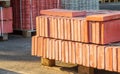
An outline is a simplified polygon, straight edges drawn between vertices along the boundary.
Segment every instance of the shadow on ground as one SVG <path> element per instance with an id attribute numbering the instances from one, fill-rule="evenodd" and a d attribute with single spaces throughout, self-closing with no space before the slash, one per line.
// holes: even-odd
<path id="1" fill-rule="evenodd" d="M 38 61 L 39 59 L 39 58 L 31 56 L 31 38 L 23 38 L 22 36 L 18 36 L 10 35 L 9 40 L 7 41 L 1 41 L 0 44 L 0 60 L 16 61 L 36 61 L 34 60 Z"/>
<path id="2" fill-rule="evenodd" d="M 19 73 L 15 72 L 3 69 L 0 68 L 0 74 L 21 74 Z"/>

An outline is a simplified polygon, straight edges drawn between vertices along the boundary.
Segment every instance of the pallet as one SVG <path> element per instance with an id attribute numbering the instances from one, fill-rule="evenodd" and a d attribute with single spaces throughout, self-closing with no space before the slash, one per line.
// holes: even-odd
<path id="1" fill-rule="evenodd" d="M 94 74 L 94 68 L 86 67 L 79 65 L 78 66 L 78 74 Z M 52 67 L 50 66 L 55 66 L 55 60 L 51 60 L 47 58 L 41 58 L 41 63 L 42 65 Z"/>
<path id="2" fill-rule="evenodd" d="M 1 37 L 0 35 L 0 41 L 3 41 L 8 40 L 8 35 L 9 34 L 5 33 L 4 34 L 3 33 Z"/>
<path id="3" fill-rule="evenodd" d="M 26 38 L 29 37 L 31 37 L 35 35 L 36 33 L 35 29 L 34 31 L 26 30 L 13 30 L 13 33 L 11 34 L 17 35 L 21 35 Z"/>

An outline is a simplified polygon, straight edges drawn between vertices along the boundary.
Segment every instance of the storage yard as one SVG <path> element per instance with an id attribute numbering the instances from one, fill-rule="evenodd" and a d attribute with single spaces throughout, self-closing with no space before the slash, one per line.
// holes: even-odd
<path id="1" fill-rule="evenodd" d="M 0 1 L 0 22 L 1 20 L 0 27 L 0 74 L 120 74 L 120 32 L 119 34 L 120 28 L 120 1 L 118 0 L 99 0 L 101 1 L 95 0 L 2 0 L 4 1 Z"/>

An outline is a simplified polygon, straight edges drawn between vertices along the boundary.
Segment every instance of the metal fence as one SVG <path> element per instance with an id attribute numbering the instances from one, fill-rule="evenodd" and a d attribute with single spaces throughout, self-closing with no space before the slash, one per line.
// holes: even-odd
<path id="1" fill-rule="evenodd" d="M 99 0 L 61 0 L 61 7 L 65 9 L 79 10 L 99 10 Z"/>

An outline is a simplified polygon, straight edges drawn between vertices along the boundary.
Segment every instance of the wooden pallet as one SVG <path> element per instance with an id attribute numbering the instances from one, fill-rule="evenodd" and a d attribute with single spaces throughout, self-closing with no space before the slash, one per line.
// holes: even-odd
<path id="1" fill-rule="evenodd" d="M 27 30 L 14 30 L 12 34 L 17 35 L 23 35 L 21 36 L 28 38 L 26 37 L 31 37 L 36 34 L 36 31 L 34 29 L 33 31 Z"/>
<path id="2" fill-rule="evenodd" d="M 0 37 L 0 41 L 3 41 L 8 40 L 8 34 L 6 33 L 2 34 Z"/>
<path id="3" fill-rule="evenodd" d="M 86 67 L 79 65 L 78 68 L 78 74 L 94 74 L 94 68 Z M 51 66 L 49 67 L 54 66 L 55 66 L 55 60 L 51 60 L 47 58 L 41 58 L 41 64 L 45 66 Z"/>

